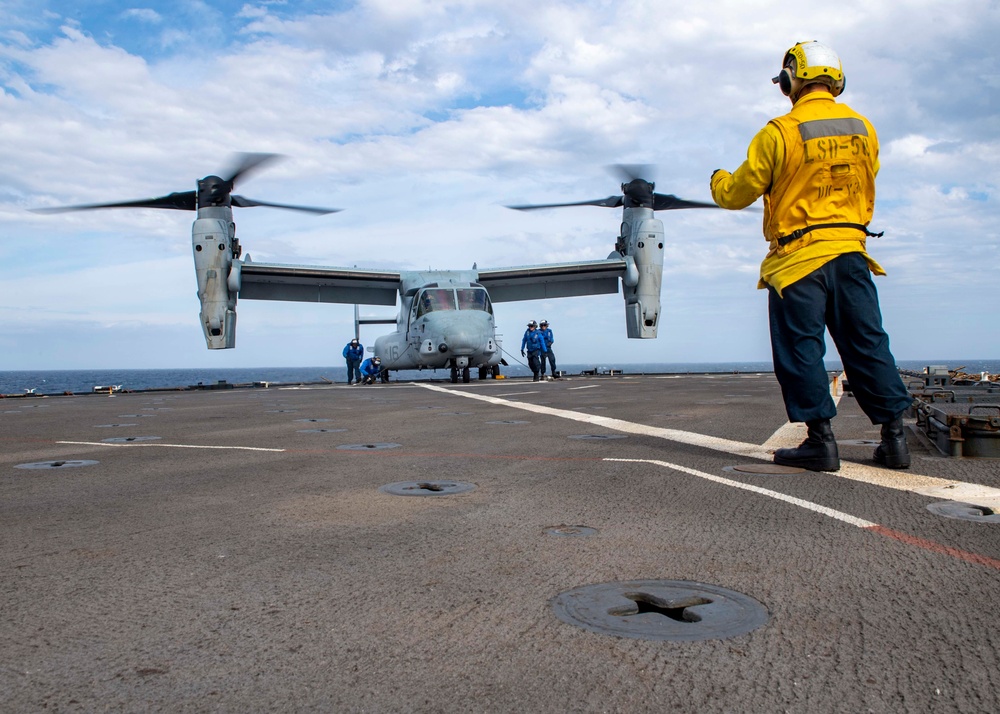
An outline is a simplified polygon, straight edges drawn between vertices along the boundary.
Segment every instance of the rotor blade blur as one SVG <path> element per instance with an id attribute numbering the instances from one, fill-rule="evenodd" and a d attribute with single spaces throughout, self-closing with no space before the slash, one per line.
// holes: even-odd
<path id="1" fill-rule="evenodd" d="M 511 205 L 506 207 L 516 210 L 530 210 L 560 207 L 585 206 L 596 206 L 613 208 L 623 206 L 623 196 L 617 195 L 606 198 L 594 200 L 570 203 L 545 204 L 533 205 Z"/>
<path id="2" fill-rule="evenodd" d="M 608 166 L 608 169 L 625 183 L 628 183 L 636 179 L 642 179 L 648 181 L 652 181 L 655 170 L 655 166 L 651 164 L 615 164 Z"/>
<path id="3" fill-rule="evenodd" d="M 719 208 L 719 206 L 713 203 L 691 201 L 677 198 L 676 196 L 656 193 L 654 196 L 654 202 L 653 209 L 657 211 L 692 208 Z"/>
<path id="4" fill-rule="evenodd" d="M 196 192 L 192 191 L 172 193 L 166 196 L 155 198 L 131 201 L 97 204 L 88 204 L 50 208 L 32 209 L 32 212 L 43 214 L 51 214 L 67 212 L 92 210 L 110 208 L 154 208 L 180 210 L 196 210 Z"/>
<path id="5" fill-rule="evenodd" d="M 302 206 L 254 200 L 236 195 L 231 195 L 231 201 L 232 205 L 238 207 L 268 207 L 306 212 L 318 214 L 326 214 L 338 212 L 344 209 Z"/>
<path id="6" fill-rule="evenodd" d="M 281 155 L 270 153 L 242 153 L 235 156 L 236 165 L 230 169 L 228 173 L 224 175 L 231 186 L 235 185 L 238 179 L 266 164 L 281 158 Z"/>

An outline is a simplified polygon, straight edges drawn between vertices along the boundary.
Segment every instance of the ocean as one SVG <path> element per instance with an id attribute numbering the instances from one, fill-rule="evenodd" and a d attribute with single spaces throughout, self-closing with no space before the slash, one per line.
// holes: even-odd
<path id="1" fill-rule="evenodd" d="M 0 371 L 0 395 L 17 395 L 32 391 L 36 394 L 92 393 L 95 387 L 120 386 L 122 390 L 180 389 L 196 386 L 216 386 L 221 382 L 238 385 L 267 381 L 271 385 L 333 382 L 346 383 L 346 367 L 338 366 L 298 367 L 151 369 L 54 370 Z M 772 362 L 605 364 L 577 364 L 559 365 L 567 375 L 578 374 L 585 370 L 597 370 L 600 374 L 613 370 L 628 374 L 745 373 L 773 371 Z M 899 369 L 920 374 L 928 365 L 944 365 L 951 369 L 961 368 L 970 373 L 1000 373 L 1000 360 L 971 359 L 967 360 L 911 360 L 898 362 Z M 448 379 L 448 370 L 392 372 L 392 380 L 425 379 Z M 528 376 L 531 372 L 523 365 L 514 364 L 503 368 L 503 374 L 510 376 Z M 827 362 L 829 371 L 841 370 L 840 362 Z"/>

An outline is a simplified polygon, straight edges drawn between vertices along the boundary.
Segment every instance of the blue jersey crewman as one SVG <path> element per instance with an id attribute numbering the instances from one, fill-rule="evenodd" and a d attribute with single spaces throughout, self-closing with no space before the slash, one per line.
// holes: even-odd
<path id="1" fill-rule="evenodd" d="M 544 340 L 546 349 L 545 353 L 541 360 L 540 371 L 542 377 L 545 377 L 546 367 L 546 359 L 551 369 L 550 372 L 553 378 L 558 378 L 557 372 L 556 359 L 552 347 L 554 340 L 553 333 L 549 326 L 548 320 L 542 320 L 539 325 L 539 333 Z"/>
<path id="2" fill-rule="evenodd" d="M 539 381 L 540 377 L 540 370 L 546 349 L 545 339 L 537 329 L 537 323 L 533 320 L 527 324 L 527 329 L 523 337 L 521 347 L 521 353 L 523 357 L 527 353 L 528 364 L 533 374 L 533 381 Z"/>
<path id="3" fill-rule="evenodd" d="M 366 385 L 373 384 L 377 379 L 381 371 L 381 361 L 380 357 L 377 356 L 367 359 L 361 364 L 360 370 L 362 377 L 362 383 Z"/>
<path id="4" fill-rule="evenodd" d="M 350 341 L 344 348 L 343 353 L 347 366 L 347 383 L 351 385 L 352 381 L 356 384 L 361 382 L 362 376 L 359 368 L 364 357 L 364 348 L 356 337 Z"/>

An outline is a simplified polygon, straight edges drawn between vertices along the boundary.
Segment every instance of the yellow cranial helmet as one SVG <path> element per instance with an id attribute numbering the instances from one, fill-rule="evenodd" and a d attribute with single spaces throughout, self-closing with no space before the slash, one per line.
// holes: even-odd
<path id="1" fill-rule="evenodd" d="M 816 41 L 798 42 L 784 54 L 782 71 L 772 79 L 773 83 L 778 84 L 784 94 L 795 100 L 803 87 L 816 82 L 821 82 L 828 86 L 835 97 L 841 94 L 845 85 L 845 78 L 840 58 L 832 48 Z"/>

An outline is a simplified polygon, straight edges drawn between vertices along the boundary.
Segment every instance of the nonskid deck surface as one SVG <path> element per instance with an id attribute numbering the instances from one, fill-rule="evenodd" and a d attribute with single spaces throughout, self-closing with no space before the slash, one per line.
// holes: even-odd
<path id="1" fill-rule="evenodd" d="M 100 395 L 0 400 L 0 531 L 4 577 L 0 697 L 6 710 L 642 711 L 994 711 L 1000 708 L 1000 617 L 995 606 L 1000 564 L 1000 463 L 994 459 L 948 459 L 911 431 L 912 468 L 901 472 L 880 469 L 869 460 L 879 433 L 847 395 L 834 422 L 843 464 L 839 473 L 771 473 L 770 452 L 803 438 L 785 419 L 778 388 L 771 374 L 722 375 L 579 377 L 537 384 L 523 379 L 373 385 Z M 634 603 L 653 609 L 636 617 L 654 633 L 663 619 L 679 637 L 618 636 L 568 622 L 559 608 L 581 588 L 623 583 Z M 763 605 L 766 620 L 743 633 L 684 639 L 701 624 L 677 615 L 689 601 L 662 589 L 673 582 L 701 584 L 707 601 L 735 592 Z M 978 517 L 959 518 L 946 504 L 978 505 Z M 616 606 L 609 619 L 632 618 Z"/>

